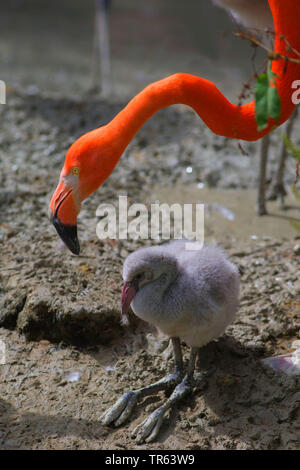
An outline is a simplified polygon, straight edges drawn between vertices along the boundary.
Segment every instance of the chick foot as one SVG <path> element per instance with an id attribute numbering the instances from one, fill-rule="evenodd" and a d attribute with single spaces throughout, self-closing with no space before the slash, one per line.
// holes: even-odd
<path id="1" fill-rule="evenodd" d="M 155 440 L 159 432 L 165 415 L 168 410 L 173 407 L 181 400 L 192 392 L 194 384 L 190 378 L 191 377 L 185 376 L 182 382 L 177 385 L 169 399 L 160 407 L 151 414 L 140 424 L 135 428 L 133 432 L 133 436 L 138 441 L 136 442 L 140 444 L 144 442 L 151 442 Z"/>
<path id="2" fill-rule="evenodd" d="M 175 367 L 173 373 L 154 383 L 148 386 L 135 390 L 124 393 L 118 400 L 116 403 L 100 416 L 99 420 L 105 425 L 113 424 L 115 426 L 120 426 L 128 419 L 139 399 L 162 390 L 166 390 L 179 384 L 183 376 L 183 364 L 181 347 L 179 338 L 174 337 L 171 338 L 173 346 Z"/>
<path id="3" fill-rule="evenodd" d="M 183 366 L 180 342 L 178 338 L 172 338 L 175 362 L 175 368 L 173 373 L 158 381 L 148 386 L 132 391 L 127 392 L 120 397 L 118 401 L 100 417 L 100 421 L 105 425 L 109 425 L 120 426 L 128 419 L 139 399 L 144 397 L 169 388 L 175 388 L 167 401 L 144 420 L 141 424 L 137 426 L 133 432 L 133 437 L 136 437 L 138 443 L 151 442 L 156 439 L 160 430 L 166 412 L 181 400 L 192 392 L 193 388 L 196 384 L 194 378 L 194 372 L 196 357 L 198 352 L 198 348 L 192 348 L 186 375 L 183 379 Z"/>
<path id="4" fill-rule="evenodd" d="M 115 427 L 122 425 L 130 416 L 139 399 L 157 392 L 163 390 L 176 386 L 180 381 L 182 377 L 182 373 L 177 370 L 173 373 L 160 380 L 146 387 L 124 393 L 117 401 L 117 402 L 99 417 L 100 421 L 105 425 L 109 425 L 113 424 Z"/>
<path id="5" fill-rule="evenodd" d="M 138 401 L 139 395 L 138 391 L 130 391 L 125 393 L 118 399 L 116 403 L 100 416 L 100 421 L 105 425 L 109 425 L 113 423 L 115 427 L 119 426 L 125 422 L 131 414 L 133 409 Z"/>

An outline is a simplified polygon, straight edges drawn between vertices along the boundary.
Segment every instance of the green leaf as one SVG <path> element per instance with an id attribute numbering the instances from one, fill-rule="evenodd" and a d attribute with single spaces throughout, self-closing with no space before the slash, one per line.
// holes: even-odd
<path id="1" fill-rule="evenodd" d="M 280 116 L 281 112 L 281 106 L 280 97 L 276 88 L 275 83 L 276 74 L 272 72 L 269 66 L 267 72 L 262 74 L 257 78 L 255 89 L 255 114 L 258 130 L 259 131 L 263 130 L 268 126 L 268 122 L 269 118 L 274 118 L 272 119 L 278 120 Z"/>
<path id="2" fill-rule="evenodd" d="M 281 112 L 281 106 L 280 97 L 278 93 L 277 88 L 274 86 L 268 88 L 268 115 L 274 119 L 277 120 L 279 119 Z"/>
<path id="3" fill-rule="evenodd" d="M 267 69 L 267 74 L 269 82 L 269 84 L 273 83 L 274 84 L 276 83 L 274 79 L 278 77 L 278 75 L 273 72 L 272 71 L 269 65 Z"/>

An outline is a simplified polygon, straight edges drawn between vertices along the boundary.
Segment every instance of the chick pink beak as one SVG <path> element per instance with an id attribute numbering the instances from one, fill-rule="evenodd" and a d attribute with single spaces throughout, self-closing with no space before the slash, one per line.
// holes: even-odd
<path id="1" fill-rule="evenodd" d="M 130 283 L 125 282 L 122 292 L 121 297 L 122 314 L 127 314 L 129 310 L 130 306 L 131 303 L 137 292 L 137 289 Z"/>

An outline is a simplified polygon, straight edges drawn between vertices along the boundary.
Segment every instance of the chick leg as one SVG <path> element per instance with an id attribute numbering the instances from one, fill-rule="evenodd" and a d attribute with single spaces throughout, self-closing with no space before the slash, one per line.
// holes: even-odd
<path id="1" fill-rule="evenodd" d="M 168 389 L 168 388 L 176 386 L 182 379 L 183 375 L 183 364 L 181 347 L 179 338 L 174 337 L 172 340 L 175 366 L 173 373 L 154 383 L 148 386 L 135 390 L 124 393 L 115 404 L 111 407 L 100 417 L 100 421 L 105 425 L 115 424 L 115 426 L 119 426 L 127 420 L 135 406 L 138 400 L 144 397 L 155 393 L 159 391 Z"/>
<path id="2" fill-rule="evenodd" d="M 134 437 L 136 436 L 138 443 L 151 442 L 157 438 L 164 416 L 169 409 L 173 407 L 183 398 L 190 394 L 194 386 L 193 379 L 196 359 L 198 352 L 198 348 L 192 348 L 188 366 L 187 373 L 181 382 L 178 384 L 169 398 L 162 406 L 157 409 L 150 415 L 139 425 L 135 429 L 133 433 Z"/>

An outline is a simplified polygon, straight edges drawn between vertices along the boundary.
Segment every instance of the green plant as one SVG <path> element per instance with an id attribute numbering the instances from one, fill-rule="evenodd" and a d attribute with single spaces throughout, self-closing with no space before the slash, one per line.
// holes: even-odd
<path id="1" fill-rule="evenodd" d="M 276 74 L 273 73 L 269 64 L 266 72 L 257 77 L 255 89 L 255 115 L 257 123 L 258 130 L 260 131 L 267 127 L 269 118 L 274 118 L 272 119 L 278 120 L 280 116 L 281 112 L 281 106 L 280 97 L 276 88 L 275 83 Z"/>

